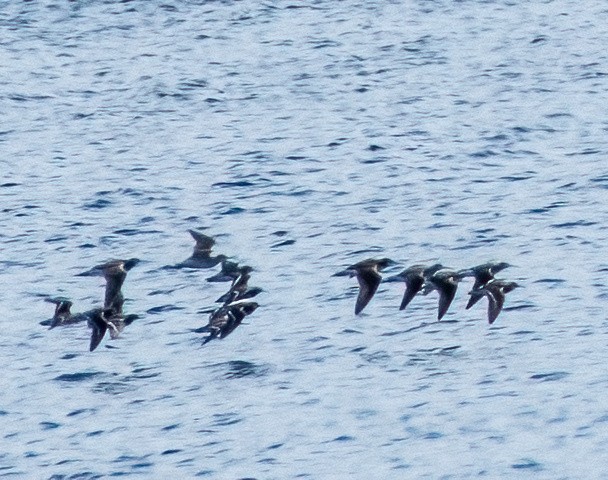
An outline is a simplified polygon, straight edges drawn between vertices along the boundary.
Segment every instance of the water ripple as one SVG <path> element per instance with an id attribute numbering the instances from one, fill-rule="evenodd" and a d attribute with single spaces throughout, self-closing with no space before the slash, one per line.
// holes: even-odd
<path id="1" fill-rule="evenodd" d="M 180 2 L 79 2 L 42 7 L 35 2 L 5 2 L 1 16 L 3 56 L 1 159 L 0 277 L 5 328 L 1 340 L 6 388 L 0 414 L 5 426 L 0 475 L 31 478 L 98 478 L 112 476 L 243 478 L 393 478 L 511 478 L 514 472 L 556 478 L 601 478 L 606 439 L 597 400 L 602 397 L 606 322 L 605 202 L 608 174 L 601 157 L 608 147 L 604 117 L 606 6 L 594 0 L 577 9 L 561 0 L 528 5 L 511 2 L 273 2 L 188 0 Z M 361 316 L 352 313 L 357 281 L 338 281 L 331 275 L 360 260 L 381 255 L 401 260 L 402 266 L 437 261 L 461 269 L 495 259 L 513 264 L 500 275 L 523 285 L 508 296 L 497 324 L 488 327 L 485 304 L 465 310 L 472 279 L 463 279 L 446 321 L 434 322 L 437 298 L 421 298 L 404 313 L 397 309 L 404 289 L 383 284 Z M 191 330 L 201 326 L 200 312 L 230 287 L 204 281 L 218 270 L 170 269 L 193 253 L 187 229 L 202 227 L 216 237 L 215 251 L 254 268 L 251 281 L 265 289 L 247 327 L 204 350 Z M 141 257 L 143 265 L 130 271 L 124 285 L 125 309 L 150 316 L 133 324 L 113 345 L 88 354 L 88 328 L 45 329 L 38 326 L 50 314 L 41 297 L 68 295 L 81 310 L 103 304 L 103 278 L 84 282 L 73 274 L 107 259 Z"/>

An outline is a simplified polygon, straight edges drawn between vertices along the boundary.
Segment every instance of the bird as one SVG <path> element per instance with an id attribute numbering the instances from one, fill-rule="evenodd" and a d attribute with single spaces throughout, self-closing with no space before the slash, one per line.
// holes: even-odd
<path id="1" fill-rule="evenodd" d="M 78 274 L 78 276 L 104 276 L 106 283 L 103 308 L 94 309 L 91 313 L 88 320 L 88 324 L 92 331 L 90 343 L 90 351 L 95 350 L 105 335 L 106 331 L 110 330 L 110 338 L 115 339 L 124 330 L 125 326 L 129 325 L 139 316 L 134 314 L 124 315 L 123 310 L 124 298 L 122 292 L 122 287 L 128 272 L 141 261 L 136 258 L 132 258 L 127 260 L 114 260 L 98 265 L 87 271 Z"/>
<path id="2" fill-rule="evenodd" d="M 41 325 L 45 326 L 49 326 L 49 330 L 59 326 L 72 325 L 83 321 L 88 320 L 91 312 L 85 312 L 72 314 L 71 309 L 73 302 L 64 297 L 55 297 L 53 298 L 45 298 L 46 302 L 55 304 L 55 311 L 53 316 L 51 319 L 40 322 Z"/>
<path id="3" fill-rule="evenodd" d="M 211 237 L 192 229 L 187 230 L 196 242 L 194 248 L 192 255 L 184 261 L 176 265 L 175 268 L 197 268 L 204 269 L 211 268 L 224 261 L 228 258 L 226 255 L 220 254 L 215 256 L 211 256 L 211 252 L 212 248 L 215 244 L 215 240 Z"/>
<path id="4" fill-rule="evenodd" d="M 258 308 L 259 304 L 255 302 L 246 300 L 241 300 L 224 305 L 210 313 L 208 324 L 200 329 L 196 330 L 198 333 L 207 332 L 210 334 L 203 340 L 203 345 L 216 338 L 223 339 L 235 330 L 242 322 L 244 318 L 252 313 Z"/>
<path id="5" fill-rule="evenodd" d="M 230 281 L 232 282 L 236 279 L 242 274 L 248 270 L 251 271 L 253 267 L 245 266 L 239 267 L 238 263 L 227 260 L 223 260 L 221 263 L 221 271 L 206 279 L 209 282 L 225 282 Z"/>
<path id="6" fill-rule="evenodd" d="M 89 351 L 91 352 L 95 350 L 98 346 L 102 340 L 109 326 L 108 322 L 104 314 L 104 310 L 100 308 L 97 308 L 92 311 L 92 314 L 88 322 L 88 326 L 92 329 L 92 332 L 89 345 Z"/>
<path id="7" fill-rule="evenodd" d="M 112 260 L 98 265 L 84 272 L 79 273 L 75 276 L 105 276 L 106 271 L 113 268 L 121 268 L 127 272 L 129 271 L 141 261 L 137 258 L 131 258 L 126 260 L 118 259 Z"/>
<path id="8" fill-rule="evenodd" d="M 498 279 L 496 279 L 489 282 L 484 286 L 477 290 L 472 290 L 469 294 L 476 294 L 480 292 L 488 298 L 488 320 L 489 324 L 493 324 L 503 307 L 505 299 L 505 295 L 521 285 L 514 282 Z"/>
<path id="9" fill-rule="evenodd" d="M 253 268 L 245 266 L 241 268 L 241 272 L 239 276 L 233 280 L 232 284 L 228 292 L 224 294 L 216 300 L 216 303 L 222 303 L 227 304 L 235 301 L 254 297 L 263 291 L 260 287 L 249 287 L 248 282 L 250 278 L 250 274 Z"/>
<path id="10" fill-rule="evenodd" d="M 218 298 L 217 303 L 230 303 L 238 300 L 242 300 L 249 299 L 253 298 L 264 291 L 264 289 L 257 287 L 249 287 L 242 292 L 236 291 L 230 291 Z"/>
<path id="11" fill-rule="evenodd" d="M 398 310 L 404 310 L 414 297 L 418 293 L 422 290 L 426 282 L 426 278 L 432 275 L 437 271 L 443 268 L 443 265 L 438 263 L 430 266 L 419 264 L 413 265 L 407 268 L 398 274 L 387 279 L 386 282 L 404 281 L 406 285 L 406 289 L 404 293 L 402 301 Z"/>
<path id="12" fill-rule="evenodd" d="M 465 276 L 471 276 L 475 278 L 474 284 L 471 290 L 470 297 L 465 308 L 469 309 L 484 296 L 483 292 L 480 292 L 479 289 L 484 286 L 493 279 L 497 273 L 511 266 L 510 263 L 491 261 L 486 263 L 475 266 L 469 269 L 464 269 Z"/>
<path id="13" fill-rule="evenodd" d="M 246 300 L 250 299 L 256 296 L 260 293 L 264 291 L 262 288 L 256 287 L 252 287 L 245 290 L 242 294 L 237 291 L 230 291 L 218 298 L 215 303 L 222 303 L 224 306 L 237 301 Z M 219 307 L 215 306 L 202 308 L 196 312 L 199 313 L 211 313 L 219 309 Z"/>
<path id="14" fill-rule="evenodd" d="M 114 260 L 98 265 L 87 271 L 81 273 L 76 276 L 103 276 L 106 281 L 106 286 L 104 300 L 104 309 L 111 309 L 116 314 L 122 314 L 122 308 L 124 303 L 124 299 L 121 289 L 128 272 L 141 261 L 136 258 L 132 258 L 127 260 Z"/>
<path id="15" fill-rule="evenodd" d="M 438 270 L 426 278 L 423 294 L 426 295 L 432 291 L 437 290 L 439 294 L 438 315 L 438 320 L 441 320 L 446 313 L 455 296 L 458 284 L 458 282 L 464 278 L 464 272 L 445 268 L 443 268 Z"/>
<path id="16" fill-rule="evenodd" d="M 124 316 L 115 312 L 111 309 L 97 308 L 91 311 L 88 320 L 88 325 L 92 330 L 89 349 L 90 352 L 94 351 L 100 343 L 109 329 L 111 339 L 116 339 L 126 326 L 130 324 L 139 317 L 133 314 Z"/>
<path id="17" fill-rule="evenodd" d="M 332 276 L 347 276 L 351 277 L 356 276 L 359 284 L 359 293 L 356 301 L 355 310 L 355 314 L 358 315 L 370 301 L 377 290 L 382 278 L 379 272 L 388 267 L 396 264 L 396 262 L 388 258 L 374 259 L 372 258 L 361 261 L 346 268 L 346 269 L 335 274 Z"/>

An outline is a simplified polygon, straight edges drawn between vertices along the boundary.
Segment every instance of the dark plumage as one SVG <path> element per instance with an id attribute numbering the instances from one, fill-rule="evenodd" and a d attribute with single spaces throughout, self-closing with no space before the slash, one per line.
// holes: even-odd
<path id="1" fill-rule="evenodd" d="M 78 274 L 81 276 L 103 276 L 106 281 L 104 300 L 104 307 L 92 310 L 88 319 L 88 324 L 92 331 L 90 343 L 90 351 L 95 350 L 109 329 L 111 339 L 117 338 L 127 325 L 131 324 L 139 316 L 135 315 L 123 315 L 123 310 L 124 298 L 121 289 L 128 273 L 133 267 L 139 263 L 139 259 L 134 258 L 126 260 L 113 260 L 97 266 L 88 271 Z"/>
<path id="2" fill-rule="evenodd" d="M 72 314 L 71 311 L 72 302 L 68 299 L 63 297 L 57 297 L 55 298 L 46 298 L 45 301 L 55 304 L 55 311 L 53 316 L 51 319 L 40 322 L 41 325 L 45 326 L 49 326 L 50 329 L 60 326 L 71 325 L 82 322 L 88 319 L 91 312 L 87 312 Z"/>
<path id="3" fill-rule="evenodd" d="M 371 300 L 377 290 L 382 279 L 380 271 L 389 266 L 397 264 L 389 258 L 382 258 L 380 259 L 367 259 L 350 266 L 344 270 L 333 275 L 336 276 L 347 276 L 351 277 L 356 276 L 359 284 L 359 293 L 356 301 L 355 310 L 355 314 L 359 314 Z"/>
<path id="4" fill-rule="evenodd" d="M 96 266 L 88 270 L 76 275 L 79 276 L 105 276 L 107 271 L 114 269 L 120 269 L 126 272 L 130 271 L 130 270 L 140 262 L 140 260 L 136 258 L 132 258 L 125 260 L 119 259 L 115 260 L 111 260 L 102 264 Z"/>
<path id="5" fill-rule="evenodd" d="M 388 282 L 403 281 L 405 282 L 406 287 L 402 301 L 399 308 L 400 310 L 404 310 L 411 301 L 423 288 L 426 282 L 426 278 L 432 275 L 443 267 L 441 264 L 436 264 L 429 266 L 418 264 L 407 268 L 398 274 L 387 279 Z"/>
<path id="6" fill-rule="evenodd" d="M 240 275 L 235 279 L 233 281 L 229 291 L 217 299 L 215 303 L 231 303 L 235 301 L 254 297 L 263 291 L 258 287 L 249 287 L 248 282 L 250 278 L 250 274 L 253 269 L 250 267 L 242 267 Z"/>
<path id="7" fill-rule="evenodd" d="M 261 287 L 248 287 L 244 290 L 240 291 L 236 290 L 232 290 L 226 293 L 217 299 L 215 303 L 231 303 L 235 301 L 249 299 L 253 298 L 264 291 Z"/>
<path id="8" fill-rule="evenodd" d="M 211 268 L 228 258 L 227 256 L 222 254 L 214 256 L 211 256 L 211 252 L 212 248 L 215 244 L 215 240 L 211 237 L 203 234 L 195 230 L 190 229 L 188 231 L 196 242 L 194 248 L 192 255 L 189 258 L 175 266 L 177 268 L 199 268 L 204 269 Z"/>
<path id="9" fill-rule="evenodd" d="M 436 272 L 426 278 L 425 287 L 423 294 L 427 294 L 434 290 L 437 290 L 439 294 L 438 315 L 438 320 L 441 320 L 446 313 L 454 298 L 457 290 L 458 282 L 464 277 L 464 273 L 445 268 L 436 271 Z"/>
<path id="10" fill-rule="evenodd" d="M 98 308 L 91 311 L 88 321 L 88 325 L 92 330 L 90 342 L 90 352 L 94 351 L 100 343 L 109 329 L 111 339 L 117 338 L 124 328 L 138 318 L 138 315 L 126 315 L 118 314 L 111 309 L 104 309 Z"/>
<path id="11" fill-rule="evenodd" d="M 254 312 L 260 306 L 255 302 L 243 300 L 226 304 L 210 313 L 208 325 L 196 331 L 201 332 L 207 332 L 210 334 L 203 340 L 203 345 L 216 338 L 223 339 L 235 330 L 242 322 L 244 318 Z"/>
<path id="12" fill-rule="evenodd" d="M 493 279 L 496 274 L 501 271 L 510 266 L 510 264 L 503 262 L 489 262 L 473 267 L 464 271 L 467 274 L 464 276 L 472 276 L 476 279 L 470 293 L 470 297 L 465 309 L 469 309 L 482 298 L 483 298 L 484 294 L 480 289 Z"/>
<path id="13" fill-rule="evenodd" d="M 503 280 L 496 279 L 487 283 L 487 284 L 476 291 L 471 291 L 470 294 L 476 293 L 480 293 L 480 292 L 488 298 L 488 320 L 489 324 L 493 324 L 503 307 L 505 299 L 505 295 L 520 286 L 516 282 L 512 282 Z"/>
<path id="14" fill-rule="evenodd" d="M 92 311 L 92 314 L 89 320 L 88 324 L 92 331 L 89 348 L 90 352 L 94 351 L 98 346 L 105 335 L 108 328 L 108 322 L 104 315 L 103 309 L 99 308 Z"/>
<path id="15" fill-rule="evenodd" d="M 252 268 L 248 266 L 239 267 L 238 263 L 226 260 L 223 260 L 221 264 L 221 271 L 206 279 L 209 282 L 225 282 L 230 281 L 232 282 L 245 272 L 251 272 Z"/>
<path id="16" fill-rule="evenodd" d="M 139 259 L 133 258 L 126 260 L 113 260 L 97 266 L 88 271 L 78 274 L 78 276 L 104 276 L 106 282 L 106 286 L 104 300 L 104 309 L 110 309 L 116 314 L 122 314 L 122 309 L 124 302 L 124 298 L 121 289 L 129 270 L 139 263 Z"/>

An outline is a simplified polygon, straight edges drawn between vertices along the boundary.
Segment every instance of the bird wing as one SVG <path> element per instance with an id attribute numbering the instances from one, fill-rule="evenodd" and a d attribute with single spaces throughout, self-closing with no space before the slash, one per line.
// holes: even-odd
<path id="1" fill-rule="evenodd" d="M 440 294 L 438 310 L 438 321 L 444 316 L 453 300 L 455 296 L 457 288 L 457 283 L 450 282 L 446 282 L 441 284 L 439 290 L 438 288 Z"/>
<path id="2" fill-rule="evenodd" d="M 475 281 L 473 286 L 473 290 L 479 289 L 484 286 L 494 278 L 494 276 L 490 270 L 491 269 L 485 268 L 487 269 L 482 269 L 476 272 L 475 277 Z"/>
<path id="3" fill-rule="evenodd" d="M 103 318 L 95 316 L 91 320 L 90 324 L 92 328 L 92 332 L 90 342 L 90 352 L 94 351 L 98 346 L 103 338 L 107 330 L 107 322 Z"/>
<path id="4" fill-rule="evenodd" d="M 205 338 L 202 344 L 203 345 L 214 339 L 218 337 L 222 330 L 225 326 L 227 322 L 227 312 L 225 307 L 221 307 L 221 308 L 213 311 L 210 315 L 209 321 L 207 325 L 200 330 L 204 331 L 208 331 L 209 335 Z"/>
<path id="5" fill-rule="evenodd" d="M 488 308 L 488 320 L 489 324 L 493 324 L 497 317 L 501 311 L 505 300 L 505 296 L 500 289 L 486 289 L 486 295 L 489 299 Z"/>
<path id="6" fill-rule="evenodd" d="M 406 279 L 406 289 L 399 309 L 403 311 L 411 301 L 422 288 L 424 284 L 424 277 L 417 277 Z"/>
<path id="7" fill-rule="evenodd" d="M 216 329 L 211 328 L 209 331 L 209 335 L 203 340 L 202 345 L 204 345 L 210 341 L 216 338 L 217 338 L 219 331 Z"/>
<path id="8" fill-rule="evenodd" d="M 244 311 L 237 307 L 232 307 L 229 311 L 227 316 L 228 320 L 224 327 L 221 331 L 220 335 L 220 339 L 224 338 L 234 331 L 241 323 L 245 315 Z"/>
<path id="9" fill-rule="evenodd" d="M 216 241 L 213 238 L 203 234 L 194 230 L 188 230 L 191 235 L 196 243 L 194 249 L 194 254 L 199 254 L 205 252 L 209 253 Z"/>
<path id="10" fill-rule="evenodd" d="M 469 293 L 470 297 L 466 306 L 466 309 L 469 309 L 477 303 L 484 295 L 483 291 L 478 291 L 477 292 L 475 288 Z"/>
<path id="11" fill-rule="evenodd" d="M 355 314 L 359 314 L 369 302 L 375 293 L 381 281 L 381 275 L 372 269 L 365 269 L 358 272 L 357 279 L 360 287 L 355 308 Z"/>

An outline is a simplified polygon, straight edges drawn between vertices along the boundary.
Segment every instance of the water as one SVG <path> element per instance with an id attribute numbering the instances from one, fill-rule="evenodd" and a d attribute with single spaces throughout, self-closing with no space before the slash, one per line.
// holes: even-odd
<path id="1" fill-rule="evenodd" d="M 608 408 L 603 400 L 608 378 L 605 372 L 607 199 L 606 130 L 608 10 L 602 2 L 549 1 L 530 3 L 499 1 L 325 2 L 241 2 L 3 2 L 1 7 L 0 140 L 0 277 L 3 317 L 0 475 L 17 478 L 99 478 L 107 476 L 241 478 L 599 478 L 605 476 Z M 354 317 L 355 281 L 331 274 L 369 256 L 389 256 L 401 262 L 436 261 L 459 268 L 498 258 L 515 264 L 500 276 L 521 282 L 493 327 L 487 325 L 483 303 L 465 312 L 467 282 L 442 323 L 434 323 L 436 297 L 417 297 L 404 313 L 398 311 L 403 286 L 384 284 L 361 316 Z M 254 267 L 251 284 L 264 288 L 259 309 L 229 337 L 200 347 L 201 336 L 190 331 L 207 321 L 197 310 L 208 306 L 227 286 L 203 281 L 215 271 L 163 270 L 189 256 L 192 246 L 187 228 L 200 228 L 217 237 L 216 250 Z M 108 258 L 142 258 L 125 282 L 126 310 L 142 316 L 119 337 L 89 354 L 87 329 L 81 326 L 48 331 L 37 324 L 52 313 L 43 296 L 69 295 L 77 312 L 100 305 L 103 281 L 73 276 Z"/>

